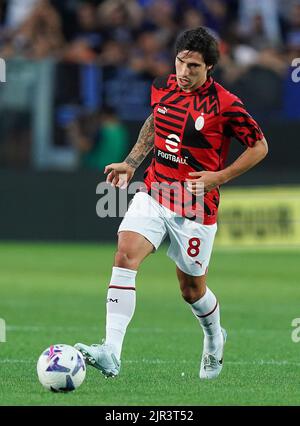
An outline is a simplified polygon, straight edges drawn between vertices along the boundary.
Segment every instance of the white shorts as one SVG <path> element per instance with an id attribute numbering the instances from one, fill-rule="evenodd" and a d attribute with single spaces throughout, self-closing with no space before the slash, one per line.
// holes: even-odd
<path id="1" fill-rule="evenodd" d="M 176 264 L 178 268 L 187 274 L 194 276 L 200 276 L 205 274 L 207 270 L 211 256 L 214 239 L 217 229 L 217 224 L 209 225 L 205 225 L 194 222 L 175 213 L 155 201 L 151 196 L 144 192 L 139 192 L 135 194 L 117 232 L 126 231 L 136 232 L 142 235 L 151 242 L 156 250 L 168 234 L 170 239 L 170 245 L 167 254 Z"/>

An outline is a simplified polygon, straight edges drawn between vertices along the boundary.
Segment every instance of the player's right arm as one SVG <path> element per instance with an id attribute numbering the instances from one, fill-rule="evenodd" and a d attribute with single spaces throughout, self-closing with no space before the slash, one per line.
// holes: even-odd
<path id="1" fill-rule="evenodd" d="M 107 177 L 106 182 L 110 183 L 115 186 L 122 187 L 126 187 L 134 175 L 135 171 L 153 148 L 154 146 L 154 134 L 155 134 L 153 113 L 146 120 L 141 129 L 136 143 L 129 154 L 123 162 L 119 163 L 113 163 L 106 166 L 104 172 L 105 174 L 108 173 Z"/>

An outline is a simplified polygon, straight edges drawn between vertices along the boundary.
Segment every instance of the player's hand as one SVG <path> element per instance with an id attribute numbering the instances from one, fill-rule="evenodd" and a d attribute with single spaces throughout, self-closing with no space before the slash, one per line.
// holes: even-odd
<path id="1" fill-rule="evenodd" d="M 106 182 L 112 184 L 110 185 L 118 187 L 122 189 L 123 189 L 127 187 L 133 176 L 135 171 L 135 169 L 131 166 L 125 162 L 121 162 L 123 163 L 114 163 L 110 164 L 105 167 L 104 172 L 106 174 L 108 173 L 106 180 Z"/>
<path id="2" fill-rule="evenodd" d="M 200 195 L 205 194 L 218 186 L 223 183 L 222 176 L 220 172 L 201 171 L 199 172 L 190 172 L 189 175 L 191 178 L 186 180 L 187 184 L 188 190 L 195 195 L 199 196 Z"/>

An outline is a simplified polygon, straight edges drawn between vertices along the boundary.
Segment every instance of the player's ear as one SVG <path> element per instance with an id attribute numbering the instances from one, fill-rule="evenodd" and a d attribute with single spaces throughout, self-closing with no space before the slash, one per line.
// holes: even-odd
<path id="1" fill-rule="evenodd" d="M 213 67 L 213 65 L 208 65 L 207 67 L 207 71 L 211 70 Z"/>

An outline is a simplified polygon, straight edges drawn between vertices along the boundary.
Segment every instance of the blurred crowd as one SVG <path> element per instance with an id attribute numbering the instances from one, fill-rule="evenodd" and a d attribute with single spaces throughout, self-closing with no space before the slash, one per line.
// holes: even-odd
<path id="1" fill-rule="evenodd" d="M 180 31 L 202 25 L 211 29 L 219 40 L 222 53 L 222 58 L 220 64 L 223 80 L 230 82 L 236 79 L 251 66 L 259 64 L 279 74 L 283 74 L 293 58 L 300 56 L 300 0 L 294 0 L 118 0 L 0 0 L 0 57 L 7 58 L 18 56 L 34 59 L 39 59 L 52 56 L 65 61 L 77 63 L 97 63 L 102 66 L 127 67 L 153 77 L 171 72 L 173 68 L 173 45 L 176 37 Z"/>
<path id="2" fill-rule="evenodd" d="M 0 58 L 23 58 L 34 61 L 51 57 L 68 68 L 84 64 L 95 64 L 101 66 L 107 75 L 114 75 L 113 70 L 121 70 L 117 77 L 126 71 L 143 77 L 143 81 L 150 81 L 157 76 L 168 74 L 174 70 L 174 42 L 180 31 L 201 26 L 207 26 L 219 41 L 221 56 L 220 62 L 214 73 L 216 80 L 243 99 L 248 109 L 257 119 L 300 118 L 299 87 L 291 81 L 289 69 L 293 59 L 300 57 L 300 0 L 103 0 L 0 0 Z M 115 161 L 122 159 L 132 143 L 119 111 L 107 110 L 100 111 L 88 111 L 61 128 L 60 132 L 81 154 L 81 166 L 101 169 L 111 153 L 111 144 L 114 143 L 116 156 Z M 30 137 L 28 131 L 28 112 L 10 111 L 0 126 L 3 141 L 0 145 L 0 166 L 7 164 L 29 164 Z M 60 84 L 60 94 L 65 90 Z M 67 78 L 71 81 L 71 74 L 67 73 Z M 118 148 L 115 141 L 120 141 Z"/>

